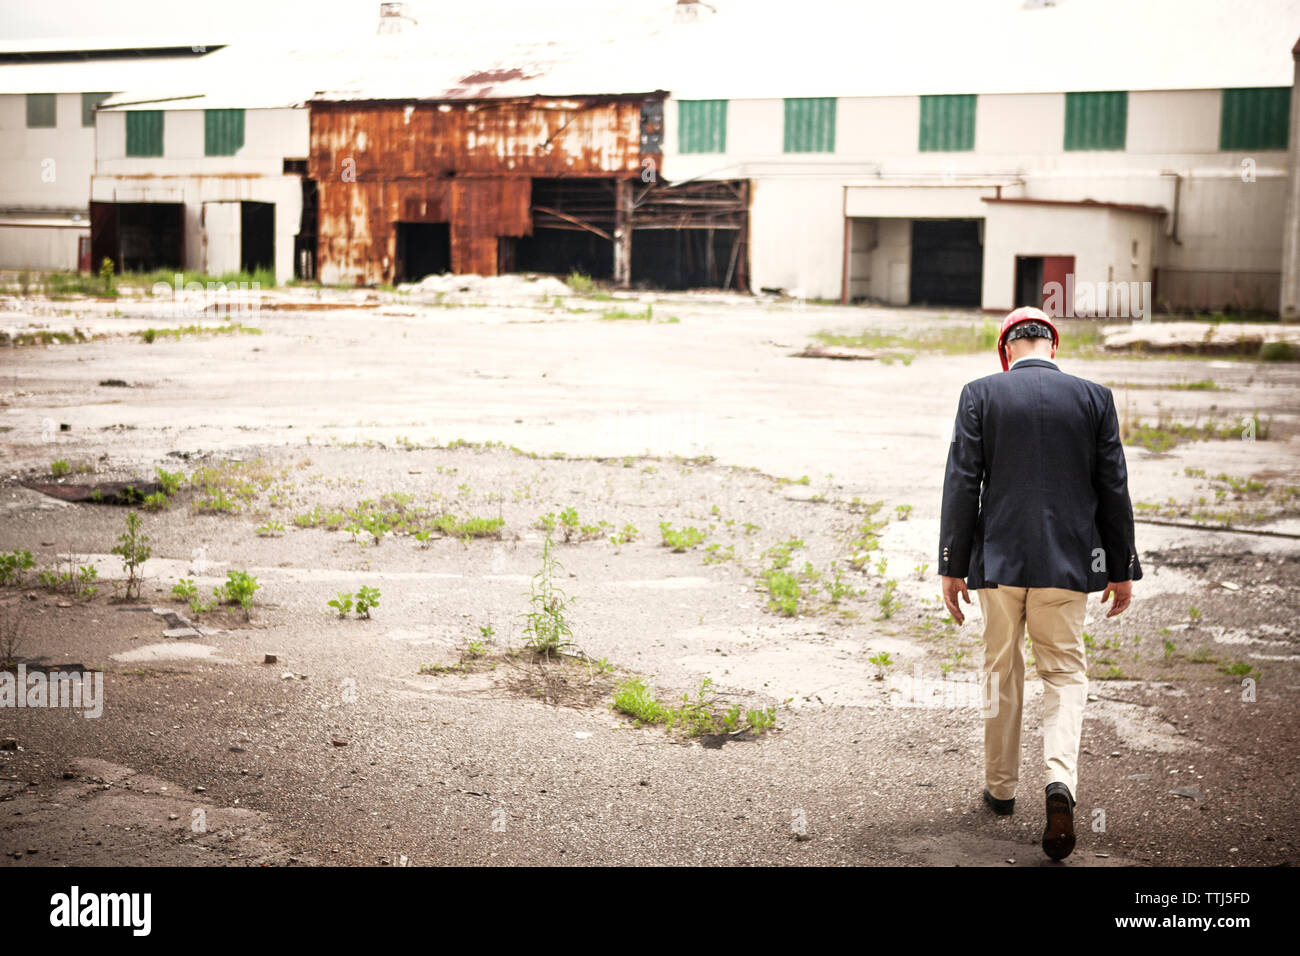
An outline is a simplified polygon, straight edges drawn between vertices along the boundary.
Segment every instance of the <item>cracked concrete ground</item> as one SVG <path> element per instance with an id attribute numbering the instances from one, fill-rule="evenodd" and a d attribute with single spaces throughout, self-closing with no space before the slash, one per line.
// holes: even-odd
<path id="1" fill-rule="evenodd" d="M 970 692 L 980 657 L 978 608 L 962 629 L 945 623 L 932 570 L 943 462 L 955 399 L 963 382 L 996 369 L 993 355 L 918 354 L 909 364 L 791 359 L 815 331 L 981 322 L 978 316 L 813 307 L 797 310 L 730 297 L 685 296 L 655 301 L 656 323 L 613 321 L 538 304 L 455 308 L 416 307 L 389 296 L 367 310 L 264 312 L 258 334 L 154 341 L 112 335 L 82 344 L 6 350 L 0 389 L 5 484 L 0 490 L 0 552 L 25 548 L 44 569 L 68 554 L 98 571 L 101 593 L 86 600 L 28 585 L 0 590 L 3 609 L 20 621 L 23 659 L 104 668 L 103 717 L 50 709 L 0 709 L 0 850 L 4 865 L 575 863 L 1051 865 L 1041 853 L 1040 685 L 1030 672 L 1020 798 L 1013 818 L 993 818 L 981 805 L 982 729 Z M 1093 595 L 1087 623 L 1093 669 L 1080 769 L 1079 848 L 1065 865 L 1278 864 L 1295 861 L 1296 677 L 1300 552 L 1294 539 L 1138 525 L 1146 572 L 1130 613 L 1108 622 Z M 1128 447 L 1133 500 L 1155 506 L 1215 495 L 1217 473 L 1263 483 L 1228 499 L 1277 512 L 1259 528 L 1300 531 L 1284 489 L 1296 486 L 1300 368 L 1232 360 L 1064 359 L 1065 370 L 1114 385 L 1133 415 L 1269 415 L 1268 440 L 1187 442 L 1162 455 Z M 194 489 L 142 517 L 152 546 L 142 604 L 112 602 L 123 508 L 55 500 L 17 484 L 48 475 L 53 460 L 70 462 L 69 483 L 152 478 L 155 470 L 242 469 L 267 479 L 235 514 L 201 513 Z M 576 647 L 608 668 L 555 672 L 551 704 L 512 657 L 543 540 L 536 519 L 570 506 L 601 534 L 557 546 Z M 696 741 L 635 723 L 608 707 L 608 685 L 638 675 L 669 700 L 712 678 L 725 706 L 776 708 L 775 731 Z M 505 519 L 500 538 L 365 536 L 294 521 L 391 493 L 444 513 Z M 206 595 L 236 569 L 259 581 L 250 620 L 234 609 L 194 614 L 170 592 L 185 577 Z M 796 539 L 790 567 L 809 571 L 797 617 L 772 612 L 760 576 L 776 545 Z M 383 594 L 369 621 L 330 615 L 325 602 L 367 584 Z M 702 529 L 705 541 L 681 554 L 660 546 L 659 522 Z M 95 319 L 100 331 L 142 324 L 129 301 Z M 486 658 L 462 669 L 467 643 L 492 627 Z M 870 558 L 854 561 L 863 522 L 880 522 Z M 1209 379 L 1225 389 L 1209 393 L 1148 387 Z M 170 609 L 200 628 L 188 635 L 149 608 Z M 836 570 L 851 593 L 832 603 L 827 594 Z M 609 535 L 630 524 L 640 533 L 616 545 Z M 82 314 L 40 320 L 88 323 Z"/>

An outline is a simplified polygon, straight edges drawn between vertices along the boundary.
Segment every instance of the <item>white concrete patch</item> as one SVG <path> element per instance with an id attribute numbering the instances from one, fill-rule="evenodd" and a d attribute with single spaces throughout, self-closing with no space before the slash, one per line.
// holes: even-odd
<path id="1" fill-rule="evenodd" d="M 112 655 L 113 659 L 125 663 L 171 660 L 201 659 L 221 663 L 235 663 L 231 660 L 214 656 L 217 649 L 211 646 L 188 642 L 174 641 L 172 642 L 148 645 L 132 650 Z"/>
<path id="2" fill-rule="evenodd" d="M 1155 719 L 1150 708 L 1134 704 L 1105 699 L 1098 699 L 1087 704 L 1084 711 L 1084 720 L 1101 720 L 1110 724 L 1126 746 L 1134 750 L 1165 753 L 1189 750 L 1198 746 L 1194 741 L 1178 734 L 1172 726 Z"/>
<path id="3" fill-rule="evenodd" d="M 413 645 L 441 645 L 448 646 L 458 643 L 464 635 L 469 634 L 469 628 L 458 629 L 448 625 L 432 625 L 419 627 L 396 627 L 385 630 L 384 635 L 388 639 Z"/>
<path id="4" fill-rule="evenodd" d="M 886 705 L 884 682 L 875 680 L 876 668 L 865 659 L 867 655 L 861 643 L 848 640 L 833 640 L 820 643 L 799 643 L 784 647 L 765 647 L 721 658 L 714 654 L 687 655 L 676 659 L 677 664 L 713 677 L 719 684 L 737 686 L 788 701 L 791 708 L 834 705 L 867 707 Z M 879 638 L 871 643 L 872 652 L 887 649 L 892 653 L 903 653 L 913 648 L 906 641 Z"/>
<path id="5" fill-rule="evenodd" d="M 636 588 L 667 590 L 680 590 L 718 586 L 717 582 L 703 577 L 673 577 L 661 579 L 639 579 L 610 582 L 617 586 Z"/>

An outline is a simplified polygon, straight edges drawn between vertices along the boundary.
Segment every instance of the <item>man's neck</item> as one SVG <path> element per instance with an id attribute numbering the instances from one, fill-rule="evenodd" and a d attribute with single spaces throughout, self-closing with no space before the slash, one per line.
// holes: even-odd
<path id="1" fill-rule="evenodd" d="M 1031 359 L 1035 359 L 1045 361 L 1055 366 L 1057 364 L 1050 355 L 1044 354 L 1032 353 L 1015 359 L 1011 362 L 1009 367 L 1013 367 L 1019 362 Z"/>

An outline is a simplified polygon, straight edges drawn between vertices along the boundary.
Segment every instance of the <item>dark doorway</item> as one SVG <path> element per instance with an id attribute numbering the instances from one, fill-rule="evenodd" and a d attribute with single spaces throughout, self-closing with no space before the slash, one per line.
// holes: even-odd
<path id="1" fill-rule="evenodd" d="M 396 282 L 416 282 L 429 275 L 449 272 L 451 267 L 450 229 L 448 223 L 406 222 L 396 222 L 396 265 L 394 276 Z"/>
<path id="2" fill-rule="evenodd" d="M 302 182 L 302 209 L 298 233 L 295 238 L 294 255 L 294 273 L 296 278 L 305 279 L 316 279 L 317 236 L 319 212 L 319 194 L 317 181 L 304 178 Z"/>
<path id="3" fill-rule="evenodd" d="M 1015 262 L 1015 308 L 1030 306 L 1041 309 L 1043 302 L 1043 257 L 1017 256 Z"/>
<path id="4" fill-rule="evenodd" d="M 578 229 L 534 228 L 532 235 L 519 238 L 515 244 L 515 265 L 518 271 L 548 273 L 564 276 L 574 271 L 580 272 L 593 279 L 610 279 L 613 274 L 613 242 L 589 231 Z"/>
<path id="5" fill-rule="evenodd" d="M 1074 256 L 1017 256 L 1015 270 L 1015 307 L 1030 306 L 1043 309 L 1055 317 L 1061 317 L 1071 306 L 1066 300 L 1068 294 L 1072 292 L 1072 285 L 1067 281 L 1074 270 Z"/>
<path id="6" fill-rule="evenodd" d="M 92 240 L 92 271 L 97 271 L 105 257 L 112 260 L 118 273 L 183 268 L 184 206 L 179 203 L 108 203 L 94 202 L 91 209 Z"/>
<path id="7" fill-rule="evenodd" d="M 241 270 L 250 274 L 260 269 L 274 271 L 275 207 L 272 203 L 241 201 Z"/>
<path id="8" fill-rule="evenodd" d="M 982 249 L 980 220 L 913 220 L 909 303 L 975 307 L 980 307 L 982 285 Z"/>
<path id="9" fill-rule="evenodd" d="M 693 288 L 736 288 L 743 254 L 742 232 L 738 229 L 685 228 L 681 229 L 636 229 L 633 236 L 631 272 L 635 283 L 670 290 L 681 290 Z"/>

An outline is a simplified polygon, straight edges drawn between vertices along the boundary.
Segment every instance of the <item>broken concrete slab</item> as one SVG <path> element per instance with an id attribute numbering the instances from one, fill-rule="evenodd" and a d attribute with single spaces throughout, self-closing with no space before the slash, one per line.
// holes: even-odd
<path id="1" fill-rule="evenodd" d="M 1264 343 L 1285 343 L 1300 351 L 1300 325 L 1283 325 L 1271 323 L 1143 322 L 1103 327 L 1104 346 L 1107 350 L 1194 351 L 1199 353 L 1220 351 L 1229 354 L 1247 354 L 1257 352 Z"/>
<path id="2" fill-rule="evenodd" d="M 43 481 L 21 481 L 21 485 L 26 488 L 65 502 L 90 503 L 118 505 L 138 505 L 149 495 L 162 492 L 162 484 L 155 482 L 103 482 L 85 485 Z"/>
<path id="3" fill-rule="evenodd" d="M 810 345 L 801 351 L 790 353 L 791 357 L 818 358 L 837 360 L 873 360 L 879 358 L 879 354 L 865 349 L 859 349 L 847 347 L 832 348 L 818 345 Z"/>

